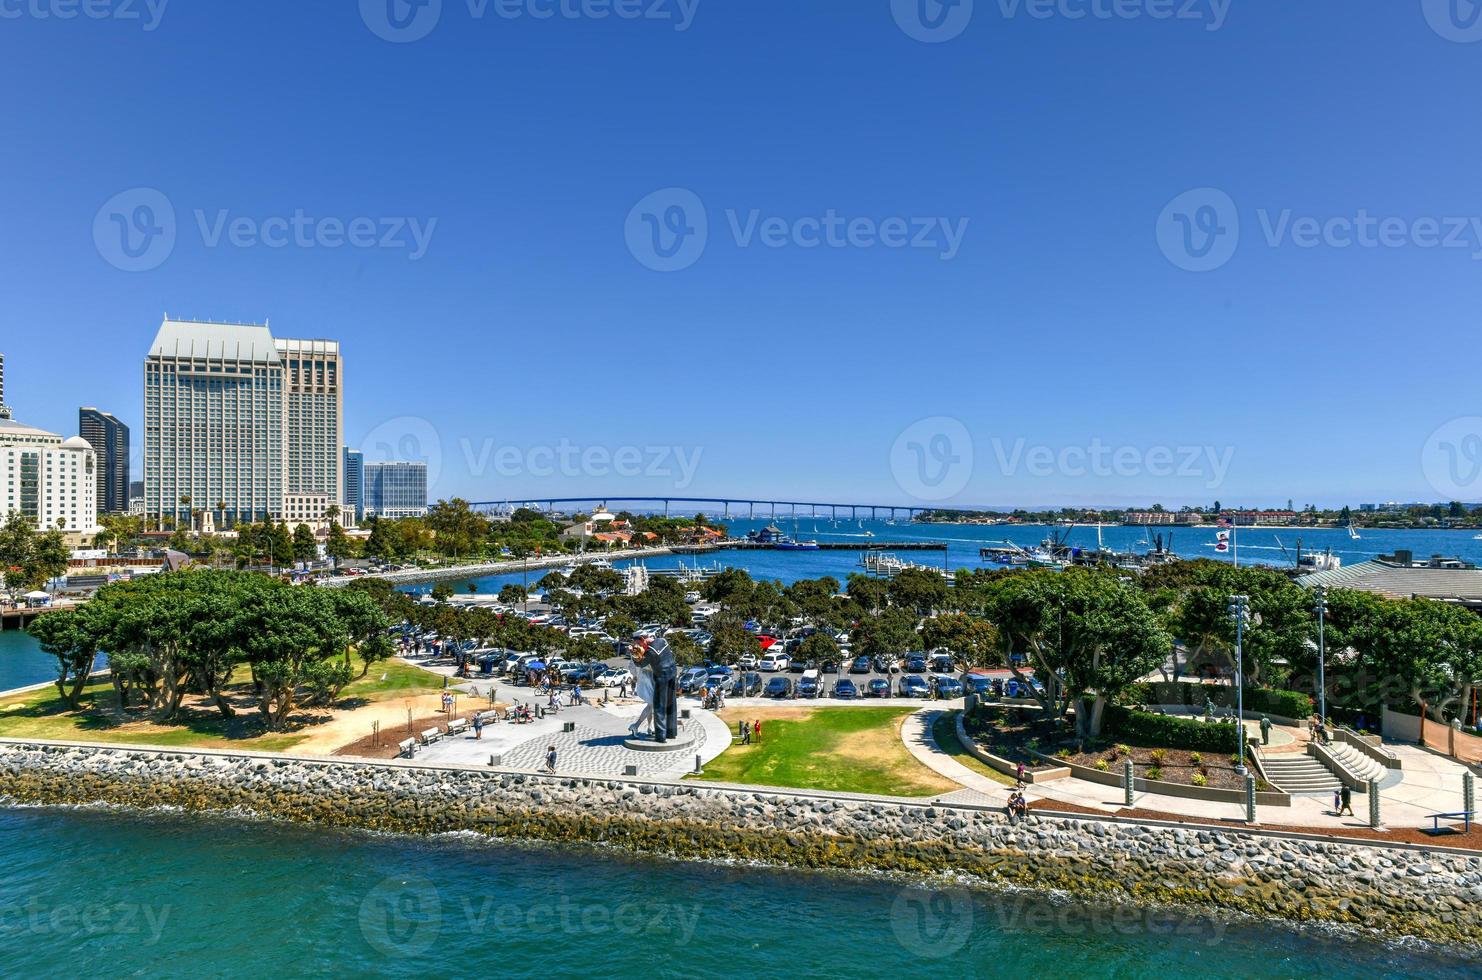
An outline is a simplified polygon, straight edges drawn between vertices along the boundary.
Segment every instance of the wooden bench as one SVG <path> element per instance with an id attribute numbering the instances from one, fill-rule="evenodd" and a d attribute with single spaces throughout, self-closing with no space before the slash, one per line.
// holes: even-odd
<path id="1" fill-rule="evenodd" d="M 413 738 L 409 738 L 399 742 L 399 757 L 410 758 L 414 757 L 417 741 Z"/>
<path id="2" fill-rule="evenodd" d="M 430 745 L 444 737 L 442 731 L 435 727 L 424 731 L 419 735 L 423 745 Z"/>
<path id="3" fill-rule="evenodd" d="M 464 719 L 456 719 L 448 724 L 446 734 L 450 736 L 463 733 L 467 731 L 469 727 L 468 721 Z"/>

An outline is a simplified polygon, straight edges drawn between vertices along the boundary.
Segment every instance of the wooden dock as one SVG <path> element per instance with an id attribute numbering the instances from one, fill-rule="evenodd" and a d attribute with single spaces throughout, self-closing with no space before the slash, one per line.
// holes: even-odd
<path id="1" fill-rule="evenodd" d="M 764 543 L 747 541 L 729 542 L 721 547 L 742 550 L 815 551 L 947 551 L 947 545 L 943 542 L 926 542 L 920 541 L 894 542 L 869 539 L 855 542 L 816 542 L 816 547 L 799 548 L 795 546 L 782 546 L 772 543 Z"/>

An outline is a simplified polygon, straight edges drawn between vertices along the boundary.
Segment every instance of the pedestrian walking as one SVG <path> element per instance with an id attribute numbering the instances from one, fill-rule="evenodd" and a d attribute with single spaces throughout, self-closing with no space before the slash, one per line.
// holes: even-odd
<path id="1" fill-rule="evenodd" d="M 482 740 L 483 718 L 481 713 L 475 713 L 473 719 L 473 727 L 475 735 L 475 740 Z"/>
<path id="2" fill-rule="evenodd" d="M 556 772 L 557 756 L 556 746 L 550 745 L 547 750 L 545 767 L 546 771 L 553 774 Z"/>
<path id="3" fill-rule="evenodd" d="M 1341 788 L 1335 788 L 1333 798 L 1333 811 L 1334 815 L 1341 815 L 1342 800 Z"/>
<path id="4" fill-rule="evenodd" d="M 1017 766 L 1016 773 L 1016 781 L 1021 784 L 1025 782 L 1025 776 L 1026 768 L 1024 763 L 1020 761 Z"/>
<path id="5" fill-rule="evenodd" d="M 762 728 L 760 720 L 758 719 L 753 722 L 753 733 L 756 744 L 761 744 L 762 740 Z"/>
<path id="6" fill-rule="evenodd" d="M 1346 812 L 1349 815 L 1355 815 L 1352 806 L 1352 789 L 1346 783 L 1340 787 L 1340 805 L 1339 816 Z"/>

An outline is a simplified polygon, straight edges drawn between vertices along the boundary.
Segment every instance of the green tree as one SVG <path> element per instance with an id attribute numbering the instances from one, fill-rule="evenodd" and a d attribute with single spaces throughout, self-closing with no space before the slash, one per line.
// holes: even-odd
<path id="1" fill-rule="evenodd" d="M 867 655 L 895 658 L 919 646 L 920 638 L 916 632 L 917 618 L 912 612 L 897 608 L 886 608 L 876 614 L 864 616 L 852 634 L 852 645 L 855 650 Z"/>
<path id="2" fill-rule="evenodd" d="M 333 561 L 337 571 L 340 559 L 353 556 L 354 552 L 354 542 L 338 522 L 331 522 L 328 528 L 325 547 L 326 553 Z"/>
<path id="3" fill-rule="evenodd" d="M 945 605 L 948 593 L 947 581 L 934 570 L 908 568 L 901 571 L 888 583 L 887 594 L 893 604 L 912 610 L 919 616 L 928 615 Z"/>
<path id="4" fill-rule="evenodd" d="M 313 533 L 306 524 L 300 523 L 294 529 L 292 541 L 292 546 L 293 561 L 308 565 L 318 557 L 318 549 L 317 542 Z"/>
<path id="5" fill-rule="evenodd" d="M 69 709 L 77 710 L 82 692 L 89 680 L 98 651 L 98 633 L 94 619 L 96 615 L 87 605 L 76 609 L 62 610 L 47 613 L 32 621 L 26 628 L 28 633 L 37 640 L 42 650 L 58 660 L 58 678 L 54 684 Z"/>
<path id="6" fill-rule="evenodd" d="M 924 646 L 929 649 L 945 648 L 951 655 L 955 664 L 963 671 L 975 666 L 996 665 L 1001 662 L 1001 648 L 998 632 L 992 624 L 983 619 L 961 613 L 955 613 L 927 619 L 921 626 L 921 637 Z"/>

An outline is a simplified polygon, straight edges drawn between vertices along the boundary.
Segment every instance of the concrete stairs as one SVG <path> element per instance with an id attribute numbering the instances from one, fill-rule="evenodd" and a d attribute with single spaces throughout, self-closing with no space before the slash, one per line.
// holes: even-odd
<path id="1" fill-rule="evenodd" d="M 1332 756 L 1346 769 L 1366 782 L 1371 779 L 1382 782 L 1391 771 L 1363 753 L 1352 745 L 1335 741 L 1326 747 Z"/>
<path id="2" fill-rule="evenodd" d="M 1314 757 L 1302 753 L 1264 754 L 1261 761 L 1267 780 L 1282 791 L 1292 795 L 1309 795 L 1330 794 L 1341 785 L 1339 779 Z"/>

